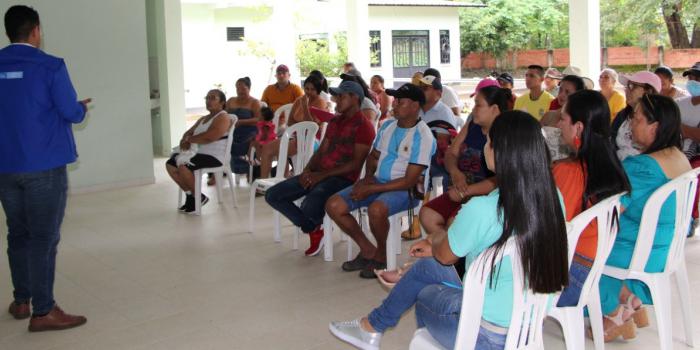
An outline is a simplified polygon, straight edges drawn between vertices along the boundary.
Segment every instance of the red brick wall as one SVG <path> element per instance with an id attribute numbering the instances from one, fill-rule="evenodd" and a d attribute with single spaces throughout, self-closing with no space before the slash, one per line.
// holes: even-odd
<path id="1" fill-rule="evenodd" d="M 615 47 L 607 49 L 608 57 L 607 66 L 642 65 L 650 64 L 655 65 L 659 65 L 659 51 L 658 47 L 650 48 L 648 58 L 646 49 L 638 47 Z M 677 50 L 669 49 L 665 49 L 663 55 L 664 64 L 673 68 L 686 68 L 692 66 L 694 62 L 700 61 L 700 49 L 683 49 Z M 462 59 L 462 69 L 492 69 L 496 67 L 496 60 L 488 54 L 480 53 L 471 53 Z M 528 50 L 517 52 L 517 67 L 526 67 L 532 64 L 547 66 L 547 50 Z M 564 67 L 569 65 L 569 49 L 553 49 L 553 66 Z M 508 53 L 505 59 L 509 67 L 513 62 L 512 53 Z"/>

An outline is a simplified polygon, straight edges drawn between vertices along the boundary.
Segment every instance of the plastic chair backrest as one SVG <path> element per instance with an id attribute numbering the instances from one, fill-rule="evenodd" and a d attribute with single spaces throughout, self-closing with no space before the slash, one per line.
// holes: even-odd
<path id="1" fill-rule="evenodd" d="M 273 122 L 275 126 L 275 131 L 277 132 L 279 131 L 281 127 L 285 127 L 290 117 L 290 113 L 292 108 L 293 103 L 291 103 L 280 106 L 274 113 Z M 285 117 L 285 121 L 284 125 L 280 125 L 279 123 L 281 114 L 283 114 L 284 112 Z"/>
<path id="2" fill-rule="evenodd" d="M 591 294 L 591 288 L 598 288 L 598 283 L 604 267 L 617 235 L 619 225 L 620 203 L 620 198 L 627 192 L 623 192 L 609 197 L 584 211 L 572 219 L 570 223 L 570 228 L 567 235 L 568 241 L 568 257 L 569 267 L 571 265 L 577 244 L 582 233 L 592 222 L 597 221 L 597 245 L 596 256 L 581 291 L 578 306 L 582 307 L 588 304 L 588 299 Z"/>
<path id="3" fill-rule="evenodd" d="M 513 308 L 511 320 L 507 335 L 505 349 L 538 349 L 542 347 L 542 326 L 546 311 L 547 302 L 550 296 L 549 294 L 536 294 L 525 287 L 525 283 L 520 256 L 515 239 L 511 237 L 500 254 L 500 260 L 509 255 L 513 274 Z M 481 322 L 485 288 L 488 286 L 491 269 L 490 263 L 493 252 L 487 250 L 478 256 L 472 263 L 464 280 L 464 285 L 462 306 L 455 345 L 455 349 L 474 349 L 478 335 Z"/>
<path id="4" fill-rule="evenodd" d="M 693 205 L 697 187 L 699 168 L 687 172 L 670 181 L 656 190 L 649 198 L 644 207 L 640 224 L 639 232 L 631 262 L 629 266 L 629 270 L 644 272 L 653 244 L 660 212 L 665 201 L 675 193 L 675 202 L 676 206 L 674 232 L 664 270 L 665 273 L 672 273 L 676 271 L 680 261 L 684 258 L 684 246 L 690 223 Z"/>
<path id="5" fill-rule="evenodd" d="M 224 162 L 223 164 L 228 166 L 229 167 L 230 167 L 231 159 L 231 151 L 233 140 L 233 136 L 238 118 L 235 114 L 229 114 L 229 117 L 231 121 L 231 126 L 228 132 L 227 137 L 226 150 L 224 158 Z"/>
<path id="6" fill-rule="evenodd" d="M 313 154 L 313 147 L 316 133 L 318 130 L 318 126 L 315 122 L 306 121 L 297 123 L 287 128 L 281 138 L 278 159 L 278 164 L 275 178 L 284 179 L 284 173 L 287 168 L 289 140 L 293 135 L 296 140 L 297 152 L 293 160 L 294 172 L 296 176 L 301 173 Z"/>

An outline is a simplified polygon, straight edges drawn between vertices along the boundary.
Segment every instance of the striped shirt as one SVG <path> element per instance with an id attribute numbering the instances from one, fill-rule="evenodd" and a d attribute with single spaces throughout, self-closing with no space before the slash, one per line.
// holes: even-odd
<path id="1" fill-rule="evenodd" d="M 430 164 L 431 159 L 436 150 L 436 141 L 426 123 L 420 120 L 412 128 L 404 128 L 398 127 L 396 120 L 387 120 L 381 127 L 373 144 L 373 148 L 380 152 L 377 169 L 375 173 L 375 178 L 381 183 L 385 183 L 398 178 L 404 177 L 409 164 L 423 165 L 427 168 Z"/>

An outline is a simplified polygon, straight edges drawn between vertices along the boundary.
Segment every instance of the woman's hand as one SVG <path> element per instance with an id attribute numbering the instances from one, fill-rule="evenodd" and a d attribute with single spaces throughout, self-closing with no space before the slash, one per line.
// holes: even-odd
<path id="1" fill-rule="evenodd" d="M 422 239 L 412 245 L 409 249 L 409 255 L 413 257 L 433 257 L 432 248 L 432 243 L 427 239 Z"/>
<path id="2" fill-rule="evenodd" d="M 191 145 L 192 144 L 188 141 L 189 137 L 187 136 L 182 139 L 181 138 L 180 144 L 179 146 L 180 150 L 189 150 Z"/>

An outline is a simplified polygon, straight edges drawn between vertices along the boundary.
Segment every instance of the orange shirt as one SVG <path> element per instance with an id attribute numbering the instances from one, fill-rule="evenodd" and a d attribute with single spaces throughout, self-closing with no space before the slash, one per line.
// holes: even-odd
<path id="1" fill-rule="evenodd" d="M 582 203 L 585 187 L 585 176 L 583 168 L 578 161 L 567 160 L 556 163 L 552 171 L 555 183 L 562 195 L 564 200 L 566 216 L 566 221 L 571 221 L 574 217 L 582 212 Z M 575 251 L 579 254 L 594 260 L 597 249 L 597 222 L 593 221 L 589 226 L 585 228 L 580 237 Z"/>
<path id="2" fill-rule="evenodd" d="M 273 84 L 266 87 L 260 100 L 264 102 L 274 111 L 275 111 L 280 107 L 286 104 L 293 103 L 300 96 L 304 95 L 303 91 L 300 86 L 293 83 L 289 83 L 285 88 L 281 90 L 277 88 L 276 84 Z"/>

